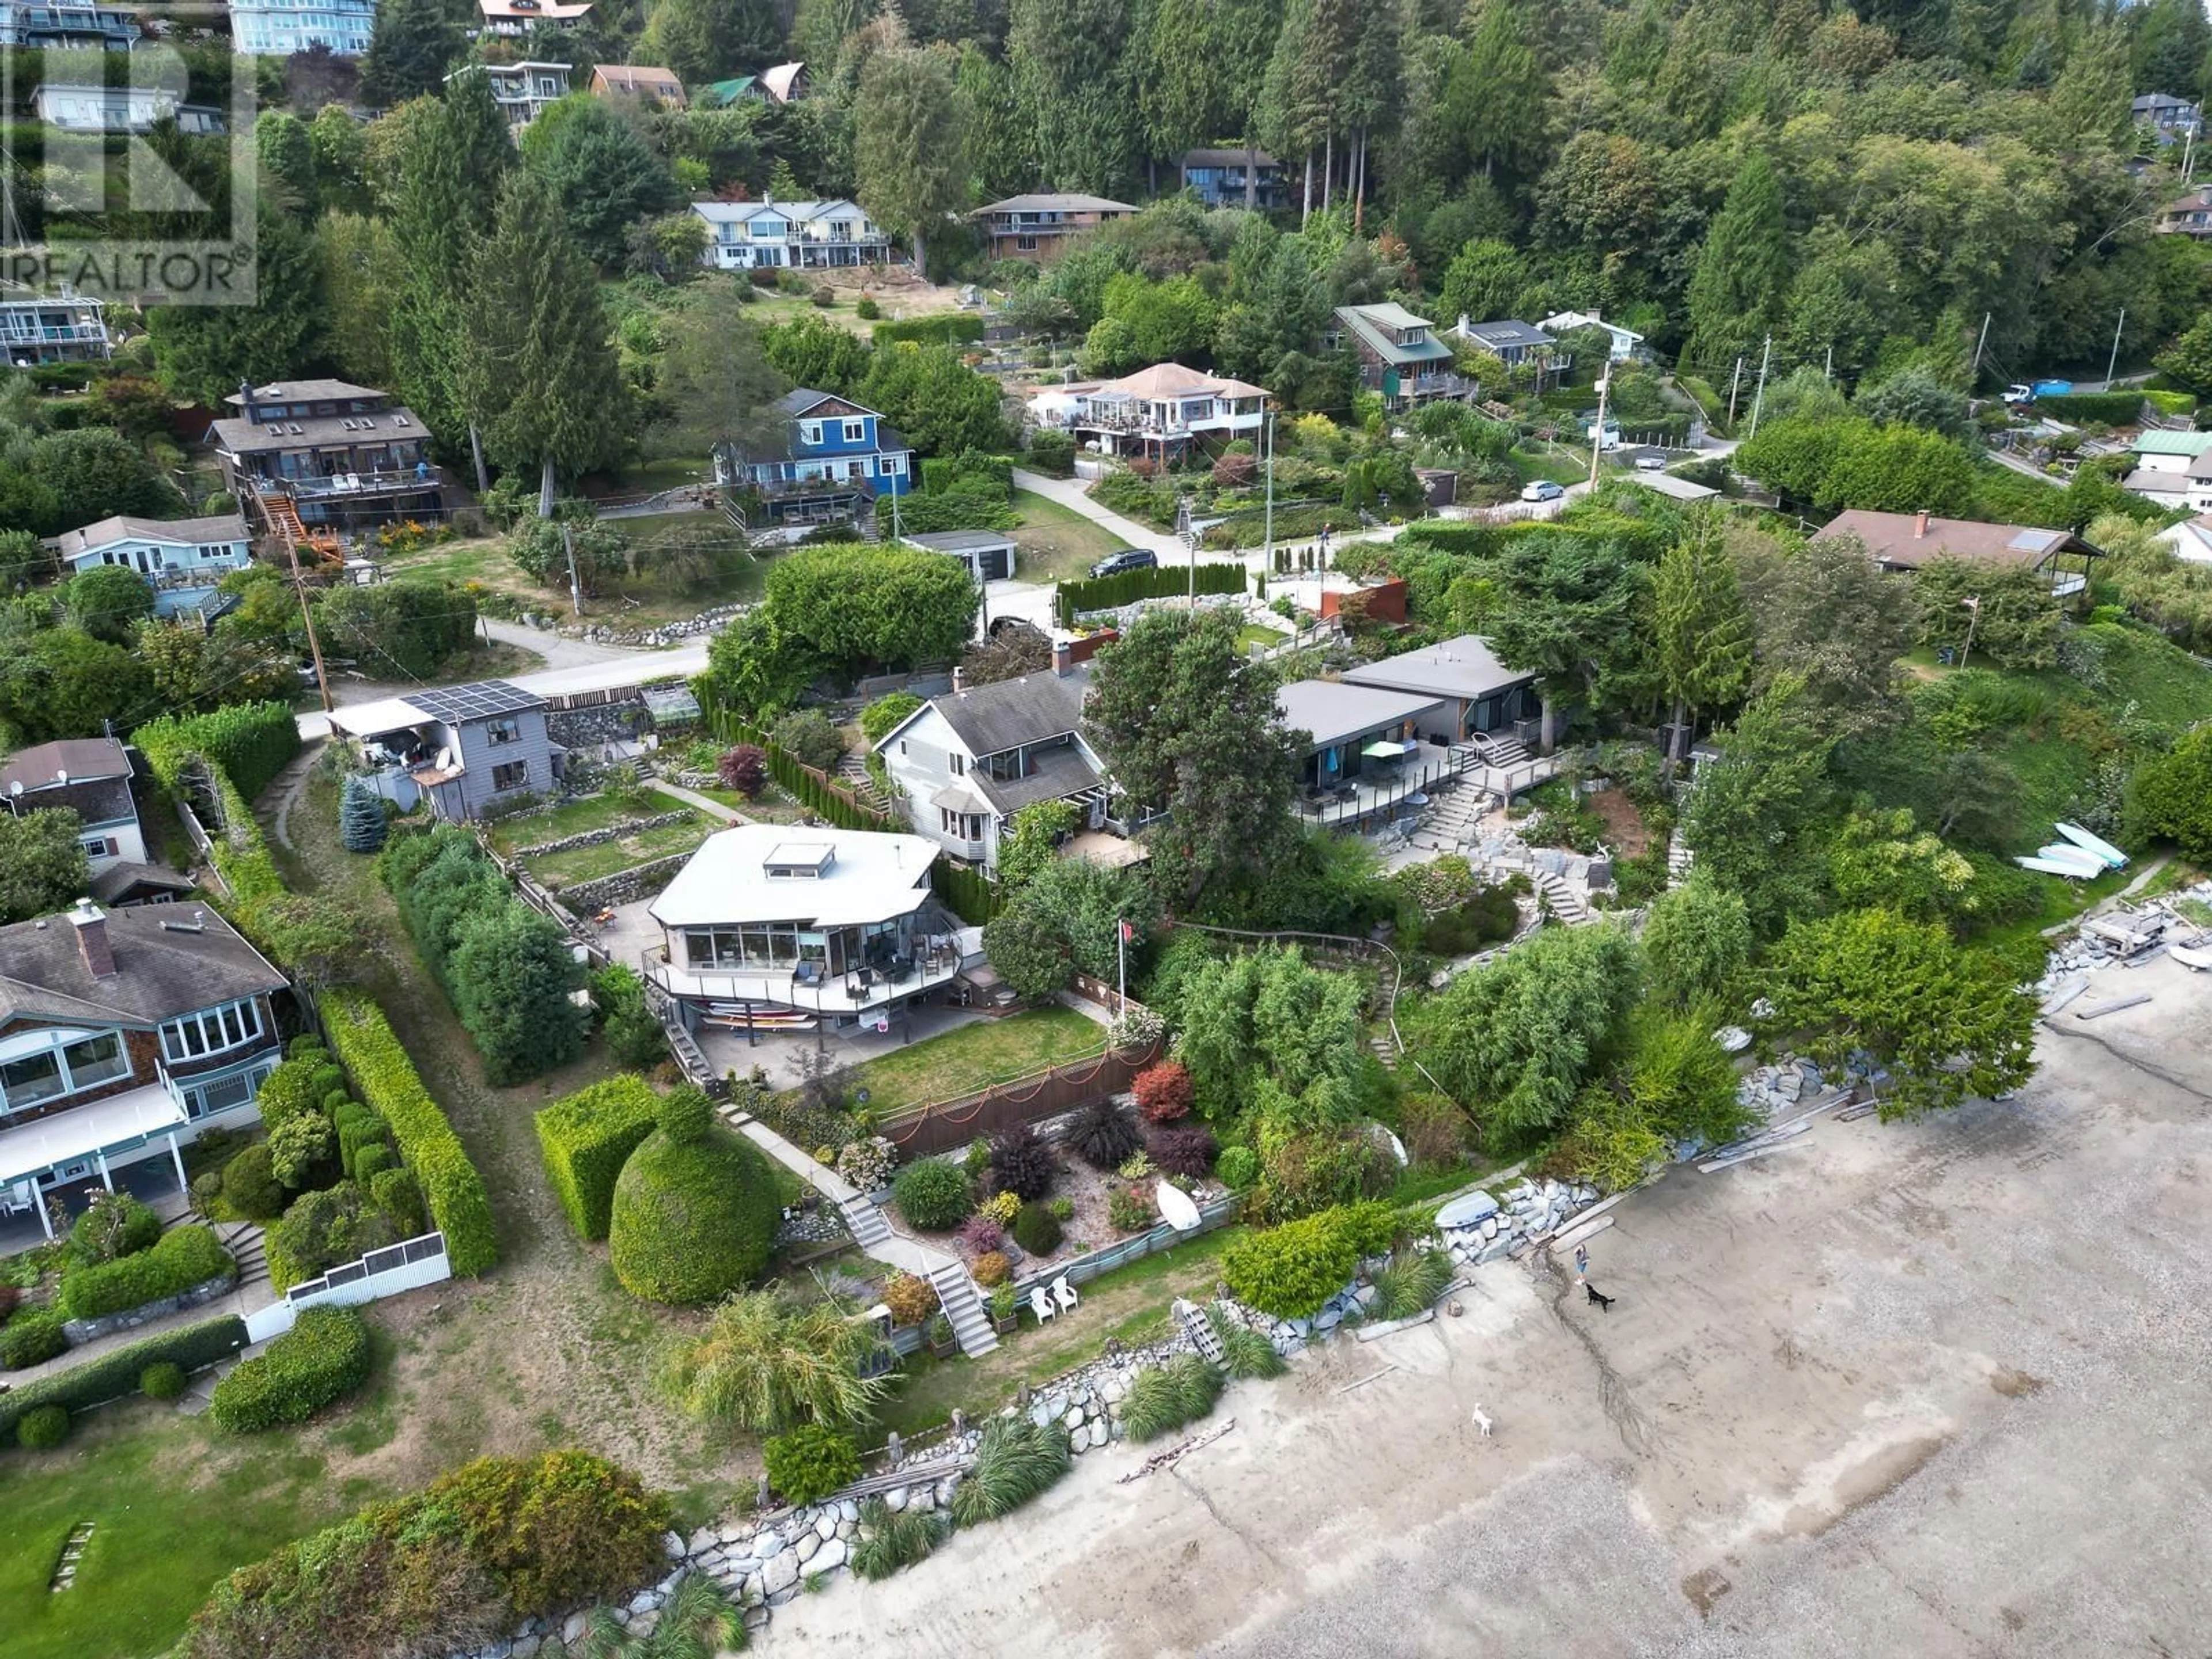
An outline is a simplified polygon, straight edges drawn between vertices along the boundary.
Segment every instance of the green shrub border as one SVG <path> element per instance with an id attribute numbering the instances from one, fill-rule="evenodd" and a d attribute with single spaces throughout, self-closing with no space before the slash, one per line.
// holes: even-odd
<path id="1" fill-rule="evenodd" d="M 1055 596 L 1055 616 L 1061 627 L 1070 627 L 1082 612 L 1115 609 L 1143 599 L 1182 596 L 1190 592 L 1194 582 L 1197 594 L 1243 595 L 1249 584 L 1243 563 L 1208 561 L 1196 565 L 1194 579 L 1188 563 L 1170 563 L 1122 571 L 1107 576 L 1060 583 Z"/>
<path id="2" fill-rule="evenodd" d="M 359 1097 L 392 1128 L 402 1161 L 417 1179 L 434 1225 L 443 1233 L 451 1268 L 456 1276 L 477 1277 L 497 1263 L 498 1251 L 491 1207 L 483 1182 L 441 1109 L 430 1096 L 380 1006 L 359 992 L 333 990 L 319 998 L 319 1010 L 334 1051 L 349 1071 Z"/>
<path id="3" fill-rule="evenodd" d="M 274 1339 L 260 1354 L 242 1363 L 215 1387 L 208 1414 L 222 1428 L 234 1433 L 255 1433 L 302 1421 L 361 1386 L 368 1379 L 372 1353 L 367 1323 L 356 1308 L 324 1306 L 304 1310 L 291 1330 Z"/>
<path id="4" fill-rule="evenodd" d="M 61 1279 L 58 1304 L 66 1319 L 94 1321 L 182 1293 L 236 1273 L 236 1262 L 209 1226 L 190 1224 L 168 1230 L 150 1249 L 110 1261 L 70 1271 Z"/>
<path id="5" fill-rule="evenodd" d="M 549 1180 L 577 1236 L 586 1241 L 604 1240 L 609 1233 L 615 1184 L 629 1154 L 655 1128 L 659 1097 L 640 1077 L 626 1074 L 593 1085 L 537 1111 L 534 1122 Z"/>
<path id="6" fill-rule="evenodd" d="M 173 1363 L 189 1374 L 213 1364 L 248 1346 L 248 1334 L 242 1318 L 225 1316 L 119 1347 L 68 1370 L 21 1385 L 0 1396 L 0 1440 L 12 1440 L 17 1421 L 30 1410 L 45 1404 L 62 1405 L 74 1414 L 137 1393 L 141 1374 L 151 1364 Z"/>

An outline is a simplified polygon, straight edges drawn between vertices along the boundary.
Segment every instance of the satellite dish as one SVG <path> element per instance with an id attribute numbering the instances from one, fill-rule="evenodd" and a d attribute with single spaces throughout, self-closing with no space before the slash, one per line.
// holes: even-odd
<path id="1" fill-rule="evenodd" d="M 9 793 L 14 797 L 20 797 L 24 791 L 23 781 L 20 779 L 11 780 L 9 785 Z"/>

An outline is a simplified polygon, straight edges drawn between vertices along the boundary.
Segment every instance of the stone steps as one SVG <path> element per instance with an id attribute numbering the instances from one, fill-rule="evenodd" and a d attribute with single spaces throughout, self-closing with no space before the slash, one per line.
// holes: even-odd
<path id="1" fill-rule="evenodd" d="M 998 1340 L 981 1304 L 977 1289 L 963 1265 L 950 1261 L 931 1268 L 929 1277 L 963 1353 L 971 1358 L 996 1349 Z"/>
<path id="2" fill-rule="evenodd" d="M 222 1240 L 238 1264 L 239 1285 L 241 1289 L 269 1279 L 264 1229 L 258 1224 L 247 1224 L 240 1227 Z"/>
<path id="3" fill-rule="evenodd" d="M 1595 921 L 1595 916 L 1585 901 L 1559 875 L 1540 872 L 1534 878 L 1536 889 L 1548 902 L 1553 913 L 1564 924 L 1570 927 L 1587 925 Z"/>

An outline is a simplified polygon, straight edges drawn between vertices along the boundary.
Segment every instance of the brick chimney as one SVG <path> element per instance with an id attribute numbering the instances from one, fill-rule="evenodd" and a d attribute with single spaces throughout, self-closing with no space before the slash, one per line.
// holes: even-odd
<path id="1" fill-rule="evenodd" d="M 1928 531 L 1930 515 L 1928 510 L 1923 509 L 1916 514 L 1915 521 L 1914 538 L 1917 540 L 1924 538 Z"/>
<path id="2" fill-rule="evenodd" d="M 958 695 L 963 693 L 965 678 L 963 667 L 957 664 L 952 668 L 951 683 L 952 694 Z"/>
<path id="3" fill-rule="evenodd" d="M 1071 674 L 1073 668 L 1072 643 L 1066 640 L 1055 640 L 1053 647 L 1053 668 L 1056 676 L 1065 678 Z"/>
<path id="4" fill-rule="evenodd" d="M 80 899 L 69 918 L 77 931 L 78 942 L 88 971 L 95 981 L 114 976 L 117 969 L 106 930 L 105 915 L 88 897 Z"/>

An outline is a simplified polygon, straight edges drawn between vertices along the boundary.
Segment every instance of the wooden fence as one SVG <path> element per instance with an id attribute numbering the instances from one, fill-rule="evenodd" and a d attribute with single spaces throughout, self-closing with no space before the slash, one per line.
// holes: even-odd
<path id="1" fill-rule="evenodd" d="M 878 1123 L 878 1131 L 898 1146 L 903 1162 L 963 1147 L 977 1138 L 994 1136 L 1020 1124 L 1034 1124 L 1099 1098 L 1128 1089 L 1134 1076 L 1154 1060 L 1157 1045 L 1139 1052 L 1112 1050 L 951 1101 L 933 1104 Z"/>

